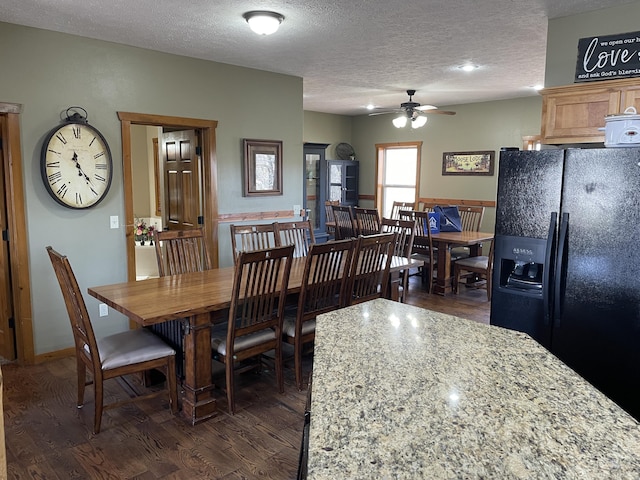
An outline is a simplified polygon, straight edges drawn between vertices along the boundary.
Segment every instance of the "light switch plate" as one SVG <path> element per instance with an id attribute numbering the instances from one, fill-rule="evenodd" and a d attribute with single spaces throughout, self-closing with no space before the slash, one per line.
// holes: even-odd
<path id="1" fill-rule="evenodd" d="M 102 303 L 100 304 L 99 305 L 99 315 L 100 317 L 107 316 L 108 314 L 108 307 L 106 304 Z"/>
<path id="2" fill-rule="evenodd" d="M 293 206 L 294 216 L 300 216 L 301 205 L 295 205 Z"/>
<path id="3" fill-rule="evenodd" d="M 118 229 L 119 227 L 119 219 L 117 215 L 115 216 L 110 216 L 110 228 L 113 229 Z"/>

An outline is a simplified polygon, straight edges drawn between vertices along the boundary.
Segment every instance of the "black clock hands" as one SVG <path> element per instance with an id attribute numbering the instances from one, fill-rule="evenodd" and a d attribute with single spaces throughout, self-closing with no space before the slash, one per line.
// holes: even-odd
<path id="1" fill-rule="evenodd" d="M 76 151 L 75 153 L 75 150 L 73 155 L 72 160 L 75 164 L 77 169 L 78 169 L 78 175 L 82 177 L 83 175 L 88 185 L 89 184 L 93 186 L 93 184 L 90 178 L 82 169 L 78 161 L 78 157 Z"/>

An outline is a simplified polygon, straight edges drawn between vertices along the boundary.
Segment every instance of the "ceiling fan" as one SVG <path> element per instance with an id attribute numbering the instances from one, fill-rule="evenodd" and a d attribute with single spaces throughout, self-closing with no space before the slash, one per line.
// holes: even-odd
<path id="1" fill-rule="evenodd" d="M 438 110 L 434 105 L 422 105 L 419 103 L 413 101 L 412 98 L 415 94 L 416 90 L 406 90 L 410 101 L 401 103 L 400 108 L 396 109 L 370 113 L 370 116 L 393 113 L 398 113 L 402 114 L 393 120 L 394 125 L 398 128 L 406 126 L 407 120 L 411 120 L 411 124 L 413 128 L 418 128 L 422 126 L 426 123 L 427 119 L 424 115 L 427 114 L 434 114 L 455 115 L 457 112 L 450 111 Z"/>

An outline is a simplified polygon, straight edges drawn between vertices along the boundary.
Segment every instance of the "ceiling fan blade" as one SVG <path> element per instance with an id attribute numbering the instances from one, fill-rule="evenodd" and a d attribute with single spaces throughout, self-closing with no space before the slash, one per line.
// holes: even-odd
<path id="1" fill-rule="evenodd" d="M 399 111 L 389 110 L 387 111 L 373 112 L 368 114 L 369 116 L 373 116 L 386 114 L 401 113 L 402 113 L 402 111 L 398 112 Z"/>
<path id="2" fill-rule="evenodd" d="M 433 110 L 437 109 L 437 107 L 432 105 L 422 105 L 415 107 L 415 109 L 420 111 Z"/>
<path id="3" fill-rule="evenodd" d="M 435 109 L 437 110 L 429 110 L 421 113 L 430 114 L 435 114 L 450 115 L 454 115 L 457 113 L 453 111 L 449 111 L 441 110 Z"/>

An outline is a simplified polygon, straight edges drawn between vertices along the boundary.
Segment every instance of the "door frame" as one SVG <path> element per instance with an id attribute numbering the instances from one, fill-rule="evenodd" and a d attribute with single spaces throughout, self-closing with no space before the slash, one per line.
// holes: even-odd
<path id="1" fill-rule="evenodd" d="M 21 148 L 20 115 L 22 111 L 22 104 L 0 102 L 0 124 L 2 143 L 2 151 L 3 167 L 5 172 L 4 185 L 4 191 L 7 208 L 7 219 L 12 291 L 13 315 L 15 320 L 16 354 L 19 363 L 34 364 L 35 358 L 33 336 L 33 326 L 29 267 L 28 242 L 26 223 L 26 209 L 23 182 Z"/>
<path id="2" fill-rule="evenodd" d="M 121 125 L 123 169 L 123 187 L 125 202 L 125 226 L 127 269 L 127 279 L 132 282 L 136 279 L 135 266 L 135 246 L 133 226 L 134 222 L 133 201 L 133 181 L 131 147 L 131 125 L 159 126 L 186 129 L 200 129 L 202 138 L 203 192 L 203 208 L 205 241 L 210 254 L 212 264 L 214 268 L 218 268 L 218 223 L 216 139 L 216 133 L 217 121 L 161 115 L 147 114 L 128 112 L 117 112 Z"/>

